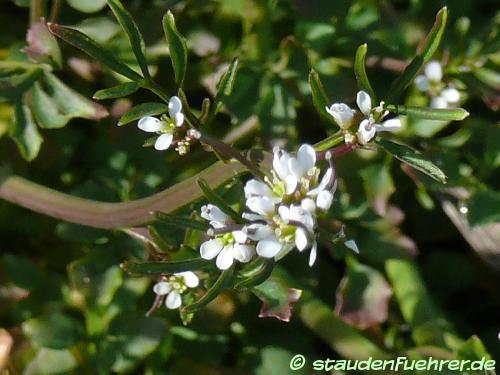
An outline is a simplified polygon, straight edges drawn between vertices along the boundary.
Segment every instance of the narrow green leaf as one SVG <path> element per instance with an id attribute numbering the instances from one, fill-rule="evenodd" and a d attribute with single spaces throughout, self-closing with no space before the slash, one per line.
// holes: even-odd
<path id="1" fill-rule="evenodd" d="M 233 277 L 234 271 L 234 267 L 232 267 L 222 272 L 218 278 L 212 286 L 200 299 L 193 303 L 184 307 L 182 310 L 186 313 L 193 312 L 205 306 L 216 298 L 230 283 Z"/>
<path id="2" fill-rule="evenodd" d="M 177 86 L 181 88 L 185 77 L 187 62 L 187 47 L 185 39 L 177 30 L 174 16 L 169 10 L 163 19 L 163 27 L 166 39 L 168 43 L 170 54 L 170 56 L 173 68 Z"/>
<path id="3" fill-rule="evenodd" d="M 313 105 L 321 116 L 330 123 L 338 127 L 338 125 L 333 118 L 333 117 L 328 114 L 325 107 L 329 107 L 331 103 L 327 96 L 318 74 L 314 69 L 311 69 L 309 76 L 309 84 L 311 89 Z"/>
<path id="4" fill-rule="evenodd" d="M 90 38 L 84 34 L 77 30 L 60 25 L 51 23 L 48 23 L 49 30 L 55 35 L 68 43 L 81 50 L 110 69 L 134 81 L 141 81 L 143 78 L 137 73 L 129 67 L 115 58 L 110 52 L 103 48 Z"/>
<path id="5" fill-rule="evenodd" d="M 469 112 L 462 108 L 442 109 L 434 108 L 418 107 L 399 105 L 389 105 L 385 108 L 391 112 L 402 115 L 408 115 L 423 119 L 432 120 L 447 121 L 462 120 L 469 116 Z"/>
<path id="6" fill-rule="evenodd" d="M 367 92 L 370 96 L 373 102 L 377 102 L 376 96 L 370 83 L 366 72 L 365 65 L 365 61 L 367 50 L 367 45 L 366 43 L 359 46 L 356 52 L 355 59 L 354 67 L 354 71 L 358 86 L 359 90 Z"/>
<path id="7" fill-rule="evenodd" d="M 125 125 L 131 122 L 139 119 L 145 116 L 156 115 L 162 114 L 168 112 L 168 106 L 163 103 L 149 102 L 147 103 L 143 103 L 136 106 L 127 111 L 120 119 L 118 123 L 118 127 L 119 126 Z"/>
<path id="8" fill-rule="evenodd" d="M 209 98 L 204 98 L 202 103 L 202 107 L 198 120 L 200 124 L 204 124 L 206 121 L 209 115 L 211 107 L 211 102 Z"/>
<path id="9" fill-rule="evenodd" d="M 136 82 L 126 82 L 121 84 L 114 86 L 110 88 L 100 90 L 96 92 L 92 97 L 97 100 L 112 99 L 118 98 L 130 95 L 137 91 L 141 86 Z"/>
<path id="10" fill-rule="evenodd" d="M 21 154 L 27 161 L 31 161 L 35 159 L 39 152 L 43 139 L 38 130 L 34 121 L 30 110 L 27 106 L 23 105 L 21 101 L 15 102 L 14 120 L 9 130 L 9 135 L 16 143 Z"/>
<path id="11" fill-rule="evenodd" d="M 238 280 L 234 288 L 237 290 L 242 290 L 256 286 L 262 283 L 267 280 L 270 276 L 274 268 L 274 259 L 261 258 L 257 258 L 257 259 L 248 264 L 238 273 L 237 278 Z"/>
<path id="12" fill-rule="evenodd" d="M 186 229 L 188 228 L 201 231 L 206 231 L 209 227 L 208 223 L 200 221 L 185 217 L 181 217 L 161 212 L 155 212 L 155 217 L 165 225 Z"/>
<path id="13" fill-rule="evenodd" d="M 48 94 L 43 91 L 39 83 L 37 81 L 32 89 L 31 108 L 36 120 L 40 127 L 45 128 L 60 128 L 65 126 L 69 120 L 69 118 L 60 112 L 60 111 L 56 104 Z"/>
<path id="14" fill-rule="evenodd" d="M 203 193 L 208 201 L 209 202 L 217 206 L 232 219 L 236 223 L 242 223 L 242 217 L 227 204 L 224 199 L 213 190 L 209 186 L 204 179 L 198 179 L 198 184 Z"/>
<path id="15" fill-rule="evenodd" d="M 156 262 L 152 261 L 144 262 L 127 261 L 121 264 L 121 268 L 128 273 L 142 275 L 152 275 L 165 274 L 188 271 L 190 270 L 201 269 L 211 265 L 211 262 L 201 258 L 194 258 L 192 259 L 175 260 L 166 262 Z"/>
<path id="16" fill-rule="evenodd" d="M 149 229 L 149 233 L 154 242 L 158 247 L 162 251 L 167 253 L 174 252 L 175 250 L 174 244 L 173 244 L 159 233 L 157 229 L 153 226 L 149 226 L 148 229 Z"/>
<path id="17" fill-rule="evenodd" d="M 399 160 L 422 172 L 437 181 L 444 184 L 447 180 L 447 178 L 443 171 L 432 162 L 413 149 L 408 146 L 400 144 L 381 138 L 376 140 L 376 143 L 380 145 L 384 150 Z"/>
<path id="18" fill-rule="evenodd" d="M 21 74 L 18 74 L 6 77 L 0 78 L 0 99 L 15 100 L 19 100 L 24 92 L 28 91 L 38 79 L 42 72 L 42 69 L 37 68 L 33 69 L 30 69 Z"/>
<path id="19" fill-rule="evenodd" d="M 444 7 L 437 13 L 434 25 L 421 45 L 417 50 L 417 54 L 415 57 L 405 69 L 401 76 L 395 81 L 390 90 L 390 94 L 388 96 L 386 101 L 389 103 L 393 102 L 414 79 L 421 67 L 428 62 L 439 46 L 440 45 L 445 28 L 448 14 L 447 7 Z"/>
<path id="20" fill-rule="evenodd" d="M 219 112 L 222 107 L 224 98 L 229 96 L 232 92 L 236 78 L 238 67 L 239 62 L 238 58 L 234 58 L 229 66 L 220 79 L 216 86 L 217 90 L 212 108 L 211 115 L 208 117 L 211 119 Z"/>
<path id="21" fill-rule="evenodd" d="M 134 54 L 143 74 L 145 78 L 150 78 L 147 61 L 145 55 L 145 43 L 137 25 L 128 11 L 123 6 L 119 0 L 107 0 L 108 4 L 122 28 L 125 32 L 130 42 Z"/>

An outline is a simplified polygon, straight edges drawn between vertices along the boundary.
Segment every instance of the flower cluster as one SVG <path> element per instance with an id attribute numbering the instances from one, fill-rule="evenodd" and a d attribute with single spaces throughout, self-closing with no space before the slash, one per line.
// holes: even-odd
<path id="1" fill-rule="evenodd" d="M 441 64 L 437 61 L 431 61 L 424 67 L 424 74 L 420 75 L 415 78 L 415 85 L 419 91 L 423 92 L 431 98 L 430 105 L 433 108 L 453 108 L 457 106 L 461 98 L 460 93 L 457 89 L 450 85 L 445 83 L 442 81 L 443 73 Z"/>
<path id="2" fill-rule="evenodd" d="M 140 119 L 138 123 L 138 128 L 146 132 L 155 133 L 159 136 L 155 139 L 154 148 L 159 151 L 166 150 L 172 145 L 175 145 L 175 149 L 180 155 L 184 155 L 189 152 L 190 146 L 200 137 L 199 132 L 193 129 L 186 130 L 185 122 L 185 118 L 182 112 L 182 105 L 181 101 L 176 95 L 170 98 L 168 105 L 168 115 L 162 115 L 160 119 L 151 116 L 147 116 Z M 184 136 L 180 135 L 184 132 Z"/>
<path id="3" fill-rule="evenodd" d="M 394 118 L 383 121 L 388 114 L 388 111 L 384 109 L 384 102 L 380 102 L 379 106 L 373 107 L 370 95 L 364 91 L 358 91 L 356 101 L 361 114 L 350 108 L 347 104 L 341 103 L 333 103 L 330 107 L 326 107 L 326 111 L 331 115 L 342 130 L 344 134 L 345 143 L 357 143 L 364 145 L 371 141 L 375 136 L 377 132 L 386 131 L 393 132 L 401 127 L 401 122 L 399 118 Z M 355 134 L 350 131 L 351 127 L 356 123 L 358 124 L 357 130 Z"/>
<path id="4" fill-rule="evenodd" d="M 335 173 L 329 153 L 327 155 L 330 165 L 320 179 L 320 169 L 316 165 L 316 152 L 311 145 L 301 145 L 295 157 L 278 148 L 274 150 L 272 174 L 262 180 L 252 179 L 247 182 L 244 188 L 247 211 L 241 217 L 248 222 L 244 225 L 236 225 L 218 207 L 211 205 L 203 206 L 201 215 L 213 226 L 208 233 L 211 238 L 202 244 L 200 250 L 201 256 L 206 259 L 212 259 L 217 256 L 216 264 L 219 269 L 228 269 L 235 259 L 241 262 L 248 262 L 256 255 L 266 258 L 273 258 L 293 247 L 301 251 L 310 248 L 309 265 L 315 262 L 317 250 L 316 231 L 318 214 L 328 210 L 331 206 L 336 185 Z"/>
<path id="5" fill-rule="evenodd" d="M 182 304 L 182 294 L 186 292 L 190 288 L 196 288 L 199 284 L 199 279 L 197 275 L 189 270 L 185 272 L 175 273 L 158 282 L 153 286 L 153 290 L 156 295 L 161 298 L 165 298 L 165 304 L 168 309 L 178 309 Z"/>

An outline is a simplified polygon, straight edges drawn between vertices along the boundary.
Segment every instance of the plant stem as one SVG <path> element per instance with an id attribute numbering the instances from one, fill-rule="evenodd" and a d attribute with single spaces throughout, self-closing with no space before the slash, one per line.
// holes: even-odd
<path id="1" fill-rule="evenodd" d="M 62 0 L 54 0 L 51 8 L 49 18 L 49 22 L 54 23 L 56 23 L 58 16 L 59 16 L 62 4 Z"/>
<path id="2" fill-rule="evenodd" d="M 145 80 L 141 86 L 149 90 L 155 94 L 159 97 L 166 103 L 168 104 L 170 99 L 170 95 L 158 84 L 154 81 L 152 80 Z"/>
<path id="3" fill-rule="evenodd" d="M 339 144 L 344 140 L 344 136 L 341 131 L 339 131 L 334 134 L 315 144 L 314 147 L 317 152 L 320 152 L 325 151 Z"/>
<path id="4" fill-rule="evenodd" d="M 30 3 L 30 24 L 32 25 L 37 22 L 42 18 L 45 16 L 46 6 L 46 0 L 31 0 Z"/>

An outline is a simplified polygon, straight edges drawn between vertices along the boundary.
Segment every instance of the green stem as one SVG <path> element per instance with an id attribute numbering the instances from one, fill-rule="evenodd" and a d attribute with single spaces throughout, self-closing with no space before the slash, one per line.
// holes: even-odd
<path id="1" fill-rule="evenodd" d="M 149 90 L 155 94 L 159 97 L 166 103 L 168 104 L 170 99 L 170 95 L 158 84 L 154 81 L 150 80 L 146 80 L 142 83 L 142 87 L 143 87 Z"/>
<path id="2" fill-rule="evenodd" d="M 46 6 L 46 0 L 31 0 L 30 5 L 30 24 L 32 25 L 37 22 L 42 18 L 45 16 Z"/>
<path id="3" fill-rule="evenodd" d="M 318 152 L 325 151 L 343 142 L 344 139 L 344 135 L 340 132 L 342 131 L 339 131 L 334 134 L 328 137 L 314 145 L 314 147 Z"/>

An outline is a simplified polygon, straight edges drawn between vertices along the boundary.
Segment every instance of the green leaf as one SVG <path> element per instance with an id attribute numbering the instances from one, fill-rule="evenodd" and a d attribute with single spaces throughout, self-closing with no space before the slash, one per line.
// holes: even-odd
<path id="1" fill-rule="evenodd" d="M 274 268 L 274 259 L 258 258 L 250 263 L 244 266 L 244 268 L 239 271 L 237 277 L 237 281 L 234 287 L 236 290 L 240 291 L 257 286 L 267 280 L 270 276 Z"/>
<path id="2" fill-rule="evenodd" d="M 53 74 L 45 72 L 44 77 L 46 88 L 51 98 L 57 106 L 60 111 L 69 118 L 73 118 L 77 117 L 90 119 L 94 120 L 98 120 L 108 116 L 108 112 L 103 106 L 88 99 L 83 96 L 66 85 Z"/>
<path id="3" fill-rule="evenodd" d="M 69 120 L 69 118 L 60 112 L 60 111 L 56 104 L 48 94 L 43 91 L 39 83 L 37 82 L 32 89 L 31 108 L 39 126 L 43 128 L 60 128 L 65 126 Z"/>
<path id="4" fill-rule="evenodd" d="M 444 184 L 447 180 L 447 178 L 443 171 L 432 162 L 413 149 L 408 146 L 400 144 L 381 138 L 376 140 L 376 143 L 380 145 L 384 150 L 399 160 L 420 171 L 437 181 Z"/>
<path id="5" fill-rule="evenodd" d="M 473 361 L 482 360 L 483 357 L 487 360 L 491 360 L 491 355 L 487 351 L 485 347 L 480 338 L 474 335 L 461 345 L 461 346 L 457 351 L 457 359 Z"/>
<path id="6" fill-rule="evenodd" d="M 231 282 L 233 278 L 234 270 L 234 266 L 228 269 L 223 271 L 209 290 L 199 299 L 193 303 L 182 308 L 184 313 L 188 313 L 196 311 L 205 306 L 216 298 L 222 291 L 228 287 Z"/>
<path id="7" fill-rule="evenodd" d="M 35 159 L 39 152 L 43 139 L 38 130 L 32 116 L 30 109 L 19 101 L 15 103 L 14 120 L 10 127 L 9 132 L 10 137 L 15 141 L 21 154 L 26 161 L 31 161 Z"/>
<path id="8" fill-rule="evenodd" d="M 354 67 L 354 71 L 358 86 L 359 90 L 367 92 L 371 98 L 372 102 L 373 103 L 377 101 L 376 96 L 369 81 L 366 71 L 365 66 L 365 61 L 367 50 L 367 45 L 366 43 L 359 46 L 356 52 L 355 59 Z"/>
<path id="9" fill-rule="evenodd" d="M 54 349 L 41 348 L 36 354 L 36 355 L 26 367 L 23 374 L 28 375 L 43 375 L 66 374 L 72 373 L 77 368 L 78 364 L 77 360 L 70 350 L 52 350 Z"/>
<path id="10" fill-rule="evenodd" d="M 209 186 L 204 179 L 198 179 L 198 184 L 203 193 L 208 201 L 213 204 L 220 208 L 223 212 L 230 216 L 232 220 L 236 223 L 242 223 L 242 217 L 228 205 L 224 199 L 213 190 Z"/>
<path id="11" fill-rule="evenodd" d="M 107 0 L 108 4 L 122 28 L 125 32 L 130 42 L 134 54 L 143 74 L 145 78 L 150 78 L 147 61 L 145 55 L 145 44 L 141 34 L 137 26 L 129 12 L 125 9 L 119 0 Z"/>
<path id="12" fill-rule="evenodd" d="M 186 217 L 182 217 L 174 215 L 161 212 L 155 212 L 155 218 L 158 220 L 164 225 L 185 229 L 192 229 L 200 231 L 205 231 L 209 229 L 209 226 L 207 222 L 193 219 Z"/>
<path id="13" fill-rule="evenodd" d="M 33 23 L 28 30 L 27 38 L 28 46 L 23 50 L 31 59 L 41 63 L 47 63 L 51 64 L 60 70 L 63 65 L 61 52 L 56 38 L 50 32 L 45 21 L 41 19 L 40 21 Z"/>
<path id="14" fill-rule="evenodd" d="M 221 78 L 217 84 L 216 89 L 217 89 L 211 114 L 210 118 L 212 118 L 219 112 L 222 107 L 224 99 L 230 96 L 233 90 L 234 84 L 238 70 L 239 58 L 234 58 L 227 69 L 224 73 Z"/>
<path id="15" fill-rule="evenodd" d="M 336 311 L 342 319 L 360 329 L 366 329 L 375 325 L 383 323 L 387 320 L 390 300 L 392 295 L 392 290 L 382 274 L 375 269 L 352 261 L 348 263 L 347 272 L 340 284 L 336 294 Z"/>
<path id="16" fill-rule="evenodd" d="M 94 13 L 100 11 L 106 4 L 106 0 L 67 0 L 68 4 L 73 8 L 81 12 L 88 13 Z"/>
<path id="17" fill-rule="evenodd" d="M 327 113 L 326 108 L 330 106 L 331 103 L 327 96 L 323 86 L 320 80 L 319 75 L 314 69 L 311 69 L 309 76 L 309 84 L 311 89 L 313 104 L 316 109 L 321 116 L 330 123 L 338 127 L 338 126 L 332 116 Z"/>
<path id="18" fill-rule="evenodd" d="M 492 190 L 479 190 L 472 195 L 467 202 L 467 207 L 468 209 L 467 216 L 470 226 L 483 225 L 498 222 L 500 222 L 500 193 Z"/>
<path id="19" fill-rule="evenodd" d="M 373 163 L 373 164 L 361 170 L 360 173 L 366 193 L 370 205 L 376 213 L 383 216 L 387 213 L 388 201 L 391 195 L 395 192 L 395 188 L 393 180 L 388 167 L 385 163 Z"/>
<path id="20" fill-rule="evenodd" d="M 69 348 L 74 345 L 84 337 L 84 332 L 82 324 L 78 321 L 66 315 L 59 312 L 52 312 L 23 322 L 22 326 L 23 332 L 36 346 L 54 349 L 64 349 Z"/>
<path id="21" fill-rule="evenodd" d="M 28 91 L 38 79 L 42 72 L 42 69 L 34 68 L 35 69 L 30 69 L 21 74 L 16 74 L 11 76 L 5 77 L 0 78 L 0 99 L 13 100 L 19 100 L 24 92 Z M 0 62 L 0 68 L 2 68 L 2 64 Z"/>
<path id="22" fill-rule="evenodd" d="M 140 81 L 143 79 L 140 75 L 123 63 L 116 59 L 112 53 L 103 48 L 90 38 L 84 34 L 77 30 L 60 25 L 51 23 L 49 23 L 48 26 L 50 31 L 55 35 L 68 43 L 81 50 L 113 71 L 122 75 L 134 81 Z"/>
<path id="23" fill-rule="evenodd" d="M 117 126 L 122 126 L 146 116 L 159 115 L 168 112 L 168 107 L 165 103 L 149 102 L 147 103 L 143 103 L 136 106 L 127 111 L 120 119 Z"/>
<path id="24" fill-rule="evenodd" d="M 430 120 L 448 121 L 461 120 L 465 119 L 469 116 L 469 112 L 462 108 L 444 109 L 422 107 L 418 107 L 399 105 L 387 105 L 386 108 L 388 111 L 401 115 L 409 115 L 418 118 Z"/>
<path id="25" fill-rule="evenodd" d="M 254 287 L 252 291 L 262 302 L 261 311 L 260 309 L 259 317 L 273 317 L 286 322 L 290 321 L 292 313 L 292 305 L 296 303 L 301 297 L 302 291 L 294 288 L 290 288 L 283 279 L 277 275 L 273 275 L 261 284 Z"/>
<path id="26" fill-rule="evenodd" d="M 107 89 L 103 89 L 96 92 L 92 97 L 97 100 L 112 99 L 118 98 L 130 95 L 136 92 L 141 86 L 136 82 L 126 82 L 121 84 L 120 84 Z"/>
<path id="27" fill-rule="evenodd" d="M 121 264 L 121 268 L 125 271 L 131 274 L 144 275 L 152 275 L 167 274 L 205 268 L 212 263 L 202 258 L 194 258 L 192 259 L 175 260 L 166 262 L 143 262 L 127 261 Z"/>
<path id="28" fill-rule="evenodd" d="M 150 235 L 156 245 L 162 251 L 168 253 L 170 253 L 175 251 L 175 247 L 172 243 L 159 233 L 159 232 L 154 226 L 150 226 L 148 227 L 149 233 Z"/>
<path id="29" fill-rule="evenodd" d="M 186 72 L 187 64 L 187 47 L 185 38 L 177 31 L 174 15 L 169 11 L 163 18 L 163 27 L 166 39 L 168 43 L 171 60 L 177 86 L 182 87 Z"/>
<path id="30" fill-rule="evenodd" d="M 445 29 L 448 14 L 447 7 L 444 7 L 437 13 L 435 22 L 429 33 L 421 45 L 417 50 L 417 54 L 404 71 L 393 84 L 388 95 L 386 102 L 392 103 L 414 79 L 421 67 L 428 62 L 439 46 Z"/>

